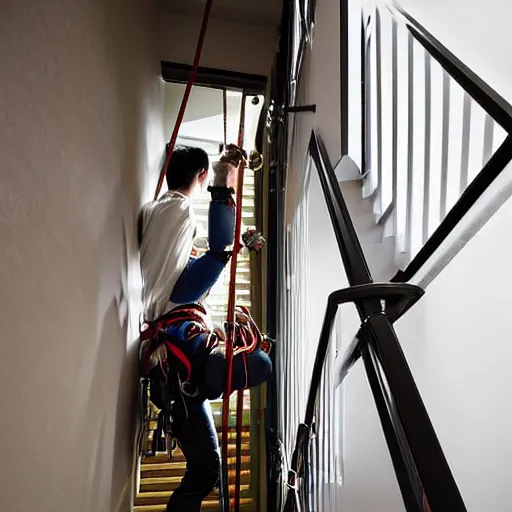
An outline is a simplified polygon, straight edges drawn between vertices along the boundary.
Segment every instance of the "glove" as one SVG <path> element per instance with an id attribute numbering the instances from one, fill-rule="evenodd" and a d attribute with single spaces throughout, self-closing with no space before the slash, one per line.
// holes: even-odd
<path id="1" fill-rule="evenodd" d="M 220 158 L 220 162 L 228 163 L 236 167 L 239 165 L 242 158 L 245 166 L 247 163 L 247 153 L 241 148 L 234 144 L 228 144 Z"/>

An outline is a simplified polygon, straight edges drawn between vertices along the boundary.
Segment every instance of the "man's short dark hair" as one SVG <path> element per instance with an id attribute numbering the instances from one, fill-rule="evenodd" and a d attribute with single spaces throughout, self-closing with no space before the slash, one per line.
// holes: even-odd
<path id="1" fill-rule="evenodd" d="M 170 160 L 166 175 L 167 184 L 170 190 L 174 190 L 182 188 L 186 188 L 191 186 L 196 176 L 204 169 L 209 169 L 209 159 L 207 153 L 202 149 L 197 147 L 177 146 L 174 150 Z"/>

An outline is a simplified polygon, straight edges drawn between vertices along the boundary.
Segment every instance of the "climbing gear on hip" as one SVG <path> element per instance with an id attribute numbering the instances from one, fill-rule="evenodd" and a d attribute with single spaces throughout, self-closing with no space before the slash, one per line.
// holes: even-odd
<path id="1" fill-rule="evenodd" d="M 170 373 L 178 375 L 181 388 L 187 389 L 187 395 L 190 391 L 189 383 L 193 376 L 192 359 L 199 354 L 207 353 L 217 346 L 218 342 L 217 335 L 214 331 L 209 317 L 203 306 L 199 304 L 188 304 L 177 307 L 154 322 L 147 324 L 145 329 L 141 331 L 141 371 L 143 377 L 147 377 L 153 368 L 159 367 L 165 380 Z"/>
<path id="2" fill-rule="evenodd" d="M 261 170 L 263 166 L 263 158 L 261 154 L 255 150 L 251 150 L 249 157 L 248 166 L 251 170 L 255 172 Z"/>
<path id="3" fill-rule="evenodd" d="M 262 234 L 251 229 L 249 229 L 244 233 L 242 235 L 242 240 L 245 246 L 251 251 L 258 252 L 262 250 L 266 246 L 266 241 Z"/>
<path id="4" fill-rule="evenodd" d="M 201 304 L 188 304 L 176 308 L 156 321 L 141 326 L 141 348 L 140 352 L 142 381 L 142 417 L 143 427 L 139 450 L 142 457 L 163 449 L 163 443 L 170 458 L 176 445 L 172 432 L 173 422 L 173 409 L 178 401 L 188 415 L 186 398 L 196 398 L 200 392 L 198 379 L 194 372 L 194 361 L 199 357 L 209 354 L 218 345 L 218 333 L 213 330 L 208 314 Z M 150 424 L 155 421 L 159 424 L 154 432 L 153 441 L 149 447 Z M 155 407 L 159 410 L 157 414 L 153 413 Z"/>

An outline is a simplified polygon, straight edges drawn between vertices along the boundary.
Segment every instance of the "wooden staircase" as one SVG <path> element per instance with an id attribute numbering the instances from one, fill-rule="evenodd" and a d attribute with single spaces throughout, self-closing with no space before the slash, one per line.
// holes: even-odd
<path id="1" fill-rule="evenodd" d="M 186 468 L 186 459 L 178 447 L 174 452 L 174 456 L 171 462 L 165 453 L 145 458 L 142 462 L 140 470 L 140 481 L 139 490 L 135 502 L 134 512 L 165 512 L 167 503 L 173 491 L 178 487 Z M 244 425 L 242 435 L 241 485 L 240 494 L 241 511 L 254 512 L 255 510 L 250 487 L 251 471 L 250 462 L 250 427 Z M 231 495 L 233 496 L 235 476 L 236 432 L 235 427 L 230 427 L 228 434 L 229 438 L 228 469 Z M 202 510 L 219 510 L 219 492 L 216 488 L 203 503 Z M 218 425 L 219 441 L 223 433 Z"/>

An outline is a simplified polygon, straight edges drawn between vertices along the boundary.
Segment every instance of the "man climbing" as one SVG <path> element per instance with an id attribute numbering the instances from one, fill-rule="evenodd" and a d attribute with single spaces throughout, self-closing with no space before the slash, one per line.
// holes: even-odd
<path id="1" fill-rule="evenodd" d="M 143 281 L 143 305 L 146 328 L 141 334 L 141 360 L 143 377 L 149 377 L 151 384 L 151 400 L 159 409 L 172 399 L 172 436 L 178 441 L 187 461 L 187 469 L 180 485 L 172 495 L 167 506 L 167 512 L 199 512 L 204 498 L 211 492 L 219 477 L 219 447 L 209 400 L 220 397 L 226 386 L 227 366 L 224 351 L 226 332 L 213 326 L 202 302 L 232 256 L 229 248 L 234 242 L 235 208 L 233 199 L 235 174 L 241 160 L 246 158 L 245 152 L 231 144 L 213 166 L 214 176 L 210 187 L 211 199 L 209 208 L 208 249 L 200 258 L 195 246 L 196 226 L 191 199 L 194 191 L 206 183 L 209 165 L 208 155 L 200 148 L 179 147 L 172 153 L 166 175 L 169 191 L 158 200 L 144 206 L 139 219 L 140 262 Z M 235 339 L 232 379 L 232 390 L 254 387 L 268 380 L 273 367 L 267 353 L 269 346 L 246 309 L 238 308 L 235 325 L 226 325 L 226 330 L 234 329 Z"/>

